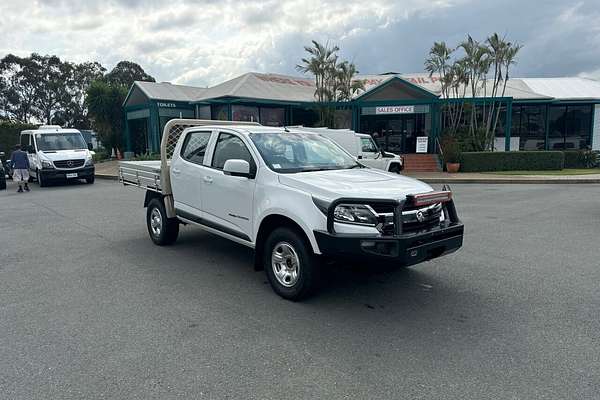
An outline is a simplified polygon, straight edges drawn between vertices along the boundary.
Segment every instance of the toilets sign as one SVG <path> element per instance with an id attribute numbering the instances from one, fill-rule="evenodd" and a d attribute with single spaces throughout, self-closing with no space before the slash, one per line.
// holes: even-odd
<path id="1" fill-rule="evenodd" d="M 415 108 L 412 104 L 408 106 L 379 106 L 375 108 L 375 114 L 377 115 L 396 114 L 411 114 L 415 113 Z"/>

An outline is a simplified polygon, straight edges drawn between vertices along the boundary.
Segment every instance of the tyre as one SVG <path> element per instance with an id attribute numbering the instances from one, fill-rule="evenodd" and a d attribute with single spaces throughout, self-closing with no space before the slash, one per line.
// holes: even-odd
<path id="1" fill-rule="evenodd" d="M 48 185 L 48 181 L 46 177 L 38 170 L 37 172 L 36 170 L 36 179 L 40 187 L 47 187 Z"/>
<path id="2" fill-rule="evenodd" d="M 179 231 L 179 221 L 175 218 L 167 218 L 166 210 L 162 199 L 157 199 L 155 198 L 148 203 L 147 210 L 147 228 L 151 239 L 156 245 L 163 246 L 173 244 L 177 239 Z"/>
<path id="3" fill-rule="evenodd" d="M 319 283 L 319 270 L 318 260 L 304 237 L 293 230 L 288 228 L 277 228 L 269 235 L 264 244 L 263 261 L 267 277 L 274 291 L 283 298 L 294 301 L 303 299 L 315 292 Z"/>
<path id="4" fill-rule="evenodd" d="M 85 178 L 86 183 L 89 184 L 93 184 L 95 180 L 95 176 L 93 174 L 92 176 Z"/>

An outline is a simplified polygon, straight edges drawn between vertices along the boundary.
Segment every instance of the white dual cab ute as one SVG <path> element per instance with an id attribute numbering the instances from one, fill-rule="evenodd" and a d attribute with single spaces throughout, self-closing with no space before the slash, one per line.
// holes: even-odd
<path id="1" fill-rule="evenodd" d="M 310 132 L 318 133 L 332 140 L 353 156 L 362 164 L 369 167 L 396 173 L 400 173 L 404 168 L 404 161 L 402 157 L 392 153 L 386 152 L 379 148 L 374 140 L 369 134 L 359 133 L 349 129 L 312 128 L 298 126 L 297 129 Z"/>
<path id="2" fill-rule="evenodd" d="M 161 144 L 161 161 L 120 162 L 119 171 L 120 183 L 146 188 L 147 226 L 151 240 L 158 245 L 173 244 L 178 236 L 180 223 L 198 225 L 208 231 L 255 249 L 255 267 L 266 270 L 267 277 L 275 292 L 286 299 L 297 300 L 307 296 L 318 286 L 321 260 L 325 258 L 391 262 L 404 266 L 412 265 L 456 251 L 462 246 L 464 227 L 458 219 L 450 190 L 436 191 L 426 184 L 411 178 L 363 166 L 339 146 L 321 134 L 296 129 L 266 127 L 255 123 L 175 119 L 166 123 Z"/>
<path id="3" fill-rule="evenodd" d="M 85 179 L 87 183 L 94 183 L 95 175 L 95 169 L 90 146 L 87 144 L 80 131 L 75 129 L 65 129 L 55 125 L 44 125 L 35 130 L 25 130 L 20 133 L 20 143 L 23 150 L 28 152 L 30 168 L 30 176 L 36 179 L 40 186 L 44 188 L 51 180 L 80 179 Z"/>

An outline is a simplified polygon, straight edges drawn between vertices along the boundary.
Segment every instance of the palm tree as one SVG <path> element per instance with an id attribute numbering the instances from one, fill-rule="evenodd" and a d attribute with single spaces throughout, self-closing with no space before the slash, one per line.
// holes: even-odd
<path id="1" fill-rule="evenodd" d="M 337 62 L 337 52 L 340 48 L 336 46 L 330 47 L 328 43 L 323 45 L 312 39 L 312 46 L 305 46 L 304 49 L 309 54 L 309 58 L 302 58 L 301 63 L 296 66 L 297 70 L 303 73 L 310 73 L 314 75 L 316 87 L 315 95 L 320 103 L 330 99 L 332 94 L 327 85 L 330 83 L 332 68 Z"/>
<path id="2" fill-rule="evenodd" d="M 354 64 L 347 61 L 343 61 L 337 65 L 337 96 L 336 100 L 341 101 L 350 101 L 354 95 L 365 88 L 363 80 L 355 80 L 352 78 L 359 73 Z"/>

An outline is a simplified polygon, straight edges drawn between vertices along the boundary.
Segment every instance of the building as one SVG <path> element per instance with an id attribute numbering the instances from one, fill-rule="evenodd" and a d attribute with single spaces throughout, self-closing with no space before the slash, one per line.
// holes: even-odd
<path id="1" fill-rule="evenodd" d="M 159 151 L 162 128 L 170 118 L 191 118 L 248 121 L 257 121 L 267 126 L 296 125 L 313 126 L 319 118 L 314 95 L 315 85 L 312 79 L 272 74 L 248 73 L 213 87 L 203 88 L 152 82 L 135 82 L 130 89 L 124 104 L 126 119 L 126 150 L 138 153 Z M 560 78 L 514 78 L 509 80 L 503 97 L 496 98 L 502 105 L 501 121 L 496 130 L 495 150 L 505 151 L 581 149 L 591 147 L 600 151 L 600 82 L 578 77 Z M 441 104 L 460 100 L 442 98 L 440 80 L 427 74 L 406 74 L 388 73 L 380 75 L 364 75 L 356 77 L 365 81 L 365 90 L 348 102 L 333 103 L 336 127 L 353 129 L 360 132 L 372 134 L 381 146 L 388 151 L 405 154 L 417 152 L 417 137 L 427 137 L 426 150 L 430 153 L 437 152 L 437 139 L 441 133 Z M 475 101 L 483 102 L 490 91 L 481 89 L 477 94 Z"/>

